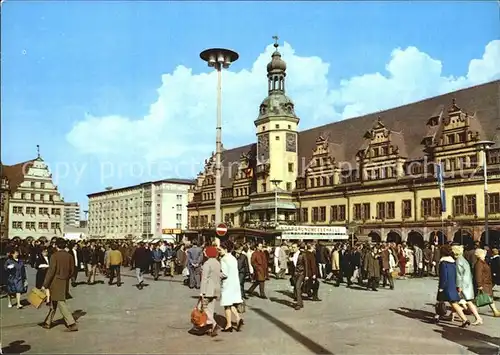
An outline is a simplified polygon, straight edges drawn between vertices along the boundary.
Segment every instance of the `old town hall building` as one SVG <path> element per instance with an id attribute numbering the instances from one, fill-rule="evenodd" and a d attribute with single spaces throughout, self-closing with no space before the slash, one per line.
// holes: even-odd
<path id="1" fill-rule="evenodd" d="M 345 226 L 359 235 L 369 236 L 374 240 L 421 242 L 435 239 L 448 240 L 465 238 L 479 240 L 484 233 L 486 207 L 489 213 L 489 237 L 500 241 L 500 81 L 495 81 L 380 112 L 332 123 L 304 131 L 298 131 L 299 121 L 292 100 L 286 96 L 286 66 L 275 44 L 276 49 L 267 67 L 268 95 L 257 110 L 255 143 L 222 151 L 222 217 L 229 227 L 229 233 L 257 234 L 275 227 L 275 209 L 279 224 L 330 226 Z M 214 228 L 215 214 L 214 206 L 215 188 L 214 166 L 215 155 L 205 161 L 205 169 L 198 176 L 188 208 L 190 229 L 199 231 Z M 436 175 L 436 164 L 443 165 L 446 205 L 442 206 Z M 483 163 L 486 158 L 489 193 L 485 199 Z"/>

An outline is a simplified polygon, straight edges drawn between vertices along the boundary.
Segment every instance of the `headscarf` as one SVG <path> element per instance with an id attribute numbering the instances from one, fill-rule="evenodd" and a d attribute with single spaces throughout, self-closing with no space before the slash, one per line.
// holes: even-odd
<path id="1" fill-rule="evenodd" d="M 208 258 L 213 258 L 217 257 L 218 253 L 218 251 L 216 247 L 210 246 L 205 249 L 205 253 Z"/>

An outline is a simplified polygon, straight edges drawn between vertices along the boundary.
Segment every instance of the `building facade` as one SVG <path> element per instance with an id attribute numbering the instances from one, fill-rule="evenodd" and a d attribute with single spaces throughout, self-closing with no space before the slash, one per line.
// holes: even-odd
<path id="1" fill-rule="evenodd" d="M 52 176 L 47 165 L 39 155 L 36 159 L 10 166 L 2 166 L 2 171 L 9 184 L 9 195 L 7 207 L 8 235 L 9 239 L 19 238 L 28 240 L 33 239 L 49 240 L 55 237 L 62 237 L 64 232 L 64 202 L 52 180 Z"/>
<path id="2" fill-rule="evenodd" d="M 272 229 L 280 224 L 348 226 L 351 232 L 378 240 L 421 242 L 435 239 L 446 240 L 481 239 L 485 234 L 486 211 L 489 218 L 489 236 L 500 243 L 500 80 L 472 87 L 385 111 L 345 120 L 300 132 L 293 102 L 286 95 L 286 66 L 277 48 L 267 68 L 268 94 L 259 107 L 255 123 L 256 143 L 222 151 L 222 216 L 231 228 Z M 213 228 L 215 221 L 214 199 L 215 195 L 214 156 L 206 160 L 204 170 L 198 175 L 188 210 L 191 229 Z M 442 204 L 436 176 L 438 163 L 443 165 L 445 196 Z M 489 194 L 484 194 L 484 166 L 487 167 Z"/>
<path id="3" fill-rule="evenodd" d="M 65 226 L 79 227 L 80 225 L 80 207 L 78 203 L 76 202 L 68 202 L 64 204 L 64 209 L 65 211 L 64 216 Z"/>
<path id="4" fill-rule="evenodd" d="M 9 213 L 8 206 L 9 208 L 9 202 L 10 192 L 9 181 L 6 176 L 0 176 L 0 239 L 8 238 L 8 233 L 9 225 L 8 221 Z M 0 164 L 0 166 L 2 169 L 2 175 L 3 173 L 3 165 Z"/>
<path id="5" fill-rule="evenodd" d="M 182 179 L 166 179 L 117 189 L 110 189 L 105 191 L 89 194 L 88 228 L 90 237 L 95 238 L 121 239 L 128 238 L 161 238 L 165 229 L 187 229 L 188 221 L 187 206 L 189 199 L 190 190 L 195 181 Z"/>

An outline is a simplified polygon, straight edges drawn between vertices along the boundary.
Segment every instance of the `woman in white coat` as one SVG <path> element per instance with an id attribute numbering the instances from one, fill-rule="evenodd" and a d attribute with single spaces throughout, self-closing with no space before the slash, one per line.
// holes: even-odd
<path id="1" fill-rule="evenodd" d="M 472 325 L 479 325 L 483 323 L 483 321 L 473 301 L 475 297 L 473 279 L 471 268 L 469 263 L 463 256 L 463 245 L 453 245 L 452 250 L 455 257 L 456 269 L 456 282 L 458 291 L 461 296 L 465 301 L 468 308 L 473 314 L 477 320 Z"/>
<path id="2" fill-rule="evenodd" d="M 222 242 L 219 248 L 221 268 L 221 273 L 222 283 L 220 304 L 225 310 L 225 314 L 227 322 L 225 329 L 221 332 L 233 332 L 232 321 L 232 313 L 235 317 L 236 325 L 235 331 L 240 331 L 243 321 L 240 314 L 237 309 L 237 305 L 243 303 L 239 277 L 238 263 L 236 258 L 231 253 L 233 248 L 231 242 Z"/>

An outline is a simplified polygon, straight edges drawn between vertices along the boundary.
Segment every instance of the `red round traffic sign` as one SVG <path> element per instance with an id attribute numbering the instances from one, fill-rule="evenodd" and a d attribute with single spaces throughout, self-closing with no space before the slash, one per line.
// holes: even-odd
<path id="1" fill-rule="evenodd" d="M 216 234 L 221 237 L 226 235 L 226 234 L 228 230 L 227 225 L 223 223 L 221 223 L 217 225 L 216 230 Z"/>

